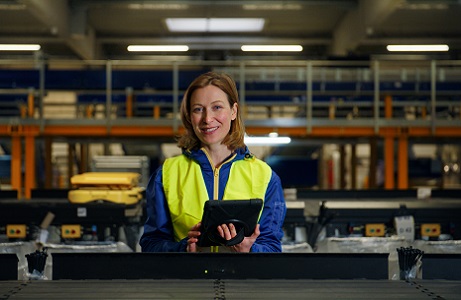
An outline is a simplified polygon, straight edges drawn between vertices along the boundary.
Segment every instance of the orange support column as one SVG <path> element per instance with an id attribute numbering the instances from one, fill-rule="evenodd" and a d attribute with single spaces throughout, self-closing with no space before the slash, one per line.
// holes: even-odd
<path id="1" fill-rule="evenodd" d="M 386 136 L 384 142 L 384 148 L 385 172 L 385 180 L 384 185 L 385 189 L 394 189 L 395 185 L 394 178 L 394 136 Z M 385 119 L 392 119 L 392 98 L 390 95 L 386 95 L 384 101 L 385 99 Z"/>
<path id="2" fill-rule="evenodd" d="M 387 119 L 391 119 L 392 117 L 392 97 L 390 95 L 386 95 L 384 100 L 385 102 L 385 118 Z"/>
<path id="3" fill-rule="evenodd" d="M 131 118 L 133 115 L 133 89 L 131 88 L 126 88 L 126 116 L 127 118 Z"/>
<path id="4" fill-rule="evenodd" d="M 50 189 L 53 187 L 53 173 L 52 152 L 52 137 L 45 137 L 44 142 L 45 140 L 45 188 Z"/>
<path id="5" fill-rule="evenodd" d="M 21 138 L 18 134 L 12 137 L 11 162 L 11 184 L 13 190 L 17 190 L 18 198 L 22 198 L 22 155 Z"/>
<path id="6" fill-rule="evenodd" d="M 384 185 L 385 189 L 394 189 L 395 185 L 394 178 L 394 138 L 392 137 L 386 137 L 384 141 L 385 153 L 384 151 L 385 169 L 385 180 Z"/>
<path id="7" fill-rule="evenodd" d="M 398 152 L 398 188 L 401 189 L 408 189 L 408 138 L 406 135 L 402 135 L 399 137 Z"/>
<path id="8" fill-rule="evenodd" d="M 426 119 L 427 115 L 427 110 L 426 106 L 423 106 L 421 109 L 421 117 L 422 119 Z"/>
<path id="9" fill-rule="evenodd" d="M 34 116 L 34 107 L 35 109 L 34 102 L 34 94 L 32 89 L 31 91 L 29 91 L 27 100 L 28 112 L 27 116 L 30 118 L 33 118 Z"/>
<path id="10" fill-rule="evenodd" d="M 154 119 L 159 119 L 160 117 L 160 106 L 156 105 L 155 105 L 153 109 L 153 115 Z"/>
<path id="11" fill-rule="evenodd" d="M 35 188 L 35 176 L 36 172 L 35 167 L 35 137 L 32 135 L 26 135 L 25 140 L 25 186 L 24 184 L 25 189 L 24 193 L 25 199 L 31 199 L 31 193 L 33 188 Z"/>

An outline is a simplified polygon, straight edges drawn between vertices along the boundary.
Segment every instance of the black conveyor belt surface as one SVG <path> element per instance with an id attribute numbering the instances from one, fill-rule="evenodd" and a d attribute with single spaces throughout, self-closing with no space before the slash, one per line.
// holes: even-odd
<path id="1" fill-rule="evenodd" d="M 40 281 L 8 281 L 0 282 L 0 299 L 32 299 L 36 300 L 45 299 L 64 299 L 68 300 L 77 299 L 128 299 L 132 300 L 141 299 L 281 299 L 370 299 L 376 300 L 407 299 L 461 299 L 461 281 L 432 280 L 404 281 L 374 280 L 221 280 L 217 279 L 213 280 L 206 279 L 196 280 L 162 279 L 164 280 L 78 280 Z"/>

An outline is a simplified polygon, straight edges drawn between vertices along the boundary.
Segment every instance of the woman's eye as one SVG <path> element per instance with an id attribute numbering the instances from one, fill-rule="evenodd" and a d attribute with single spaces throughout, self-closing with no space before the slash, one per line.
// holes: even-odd
<path id="1" fill-rule="evenodd" d="M 217 105 L 213 107 L 214 110 L 218 110 L 222 108 L 222 106 Z"/>
<path id="2" fill-rule="evenodd" d="M 199 107 L 194 107 L 192 111 L 195 113 L 199 113 L 203 111 L 203 108 Z"/>

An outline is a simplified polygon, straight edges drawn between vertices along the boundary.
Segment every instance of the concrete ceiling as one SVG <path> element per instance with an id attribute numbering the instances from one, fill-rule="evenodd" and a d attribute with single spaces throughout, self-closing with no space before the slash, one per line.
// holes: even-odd
<path id="1" fill-rule="evenodd" d="M 243 0 L 211 1 L 191 0 L 187 1 L 111 0 L 0 0 L 0 43 L 39 43 L 42 47 L 42 53 L 50 58 L 93 59 L 125 59 L 138 58 L 139 54 L 129 53 L 125 48 L 130 44 L 187 44 L 191 50 L 183 55 L 203 59 L 253 59 L 256 54 L 243 53 L 240 49 L 241 44 L 299 44 L 305 47 L 303 51 L 295 54 L 269 53 L 259 53 L 261 58 L 325 59 L 330 58 L 365 58 L 387 54 L 386 44 L 447 43 L 450 47 L 449 53 L 431 55 L 438 58 L 461 59 L 461 0 L 424 1 L 420 0 L 356 0 L 330 1 L 326 0 L 296 1 L 259 1 Z M 168 17 L 194 18 L 199 17 L 217 18 L 244 17 L 265 18 L 264 31 L 257 33 L 170 33 L 164 21 Z M 26 53 L 2 52 L 0 59 L 18 56 Z"/>

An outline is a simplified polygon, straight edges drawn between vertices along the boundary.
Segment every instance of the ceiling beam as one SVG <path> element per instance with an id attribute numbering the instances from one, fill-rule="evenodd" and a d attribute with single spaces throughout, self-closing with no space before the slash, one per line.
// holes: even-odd
<path id="1" fill-rule="evenodd" d="M 20 0 L 21 3 L 25 4 L 26 8 L 37 20 L 46 25 L 49 29 L 51 34 L 55 36 L 64 37 L 68 36 L 68 19 L 69 11 L 67 1 L 57 0 Z"/>
<path id="2" fill-rule="evenodd" d="M 22 3 L 25 4 L 29 12 L 38 20 L 44 24 L 49 28 L 51 34 L 58 39 L 64 39 L 69 47 L 82 59 L 90 60 L 96 58 L 96 45 L 94 31 L 87 27 L 86 16 L 87 11 L 86 7 L 78 5 L 74 7 L 69 7 L 68 1 L 60 0 L 21 0 Z"/>
<path id="3" fill-rule="evenodd" d="M 70 35 L 67 43 L 73 50 L 79 56 L 83 59 L 90 60 L 97 58 L 97 54 L 99 47 L 96 42 L 96 38 L 95 31 L 87 22 L 88 14 L 88 6 L 85 4 L 77 2 L 73 2 L 70 8 L 71 13 L 70 16 Z"/>
<path id="4" fill-rule="evenodd" d="M 92 28 L 88 28 L 85 35 L 73 35 L 66 41 L 69 46 L 79 57 L 85 60 L 92 60 L 97 58 L 97 49 L 100 47 L 96 43 L 96 39 L 94 31 Z"/>
<path id="5" fill-rule="evenodd" d="M 376 1 L 360 0 L 357 9 L 351 11 L 347 13 L 333 32 L 333 38 L 329 52 L 330 55 L 337 56 L 346 56 L 355 50 L 361 42 L 373 33 L 374 29 L 378 26 L 391 14 L 400 6 L 405 3 L 405 0 L 384 0 Z"/>

